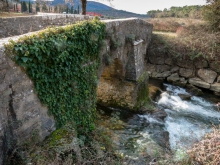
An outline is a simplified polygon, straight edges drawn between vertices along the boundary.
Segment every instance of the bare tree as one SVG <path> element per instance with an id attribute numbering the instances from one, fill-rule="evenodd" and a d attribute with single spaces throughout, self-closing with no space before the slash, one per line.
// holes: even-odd
<path id="1" fill-rule="evenodd" d="M 82 14 L 85 15 L 86 15 L 86 10 L 87 0 L 81 0 L 82 8 Z M 106 0 L 110 2 L 114 0 Z"/>

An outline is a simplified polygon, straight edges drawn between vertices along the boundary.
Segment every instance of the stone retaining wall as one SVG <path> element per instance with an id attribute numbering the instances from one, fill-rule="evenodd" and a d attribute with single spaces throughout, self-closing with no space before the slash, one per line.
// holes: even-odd
<path id="1" fill-rule="evenodd" d="M 220 61 L 215 61 L 204 59 L 206 58 L 199 57 L 192 60 L 190 57 L 172 57 L 167 54 L 164 54 L 163 47 L 162 47 L 157 50 L 149 48 L 147 59 L 148 59 L 147 69 L 150 77 L 154 78 L 167 80 L 167 81 L 184 87 L 188 84 L 190 84 L 197 87 L 208 89 L 212 91 L 217 95 L 220 95 Z"/>

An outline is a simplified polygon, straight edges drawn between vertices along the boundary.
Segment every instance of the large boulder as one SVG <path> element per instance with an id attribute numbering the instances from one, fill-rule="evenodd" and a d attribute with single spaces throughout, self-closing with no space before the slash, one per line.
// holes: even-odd
<path id="1" fill-rule="evenodd" d="M 189 78 L 194 76 L 194 69 L 192 69 L 180 68 L 179 71 L 179 75 L 186 78 Z"/>
<path id="2" fill-rule="evenodd" d="M 199 69 L 197 73 L 199 77 L 203 80 L 208 83 L 213 83 L 217 76 L 217 73 L 214 71 L 206 69 Z"/>
<path id="3" fill-rule="evenodd" d="M 167 76 L 167 81 L 170 82 L 174 82 L 179 81 L 180 78 L 178 74 L 179 73 L 175 73 L 173 74 L 168 77 Z"/>
<path id="4" fill-rule="evenodd" d="M 220 92 L 220 83 L 213 83 L 215 84 L 211 84 L 210 90 L 217 92 Z"/>
<path id="5" fill-rule="evenodd" d="M 208 89 L 210 88 L 210 84 L 205 82 L 199 78 L 190 78 L 189 81 L 190 84 L 200 87 Z"/>

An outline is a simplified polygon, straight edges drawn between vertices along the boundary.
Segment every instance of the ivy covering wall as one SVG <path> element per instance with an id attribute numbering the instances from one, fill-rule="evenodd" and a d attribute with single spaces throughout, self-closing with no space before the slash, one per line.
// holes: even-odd
<path id="1" fill-rule="evenodd" d="M 50 28 L 34 35 L 21 38 L 17 42 L 11 41 L 6 47 L 6 52 L 16 63 L 24 68 L 28 75 L 33 81 L 35 86 L 35 90 L 41 102 L 47 106 L 50 113 L 54 115 L 58 128 L 70 121 L 75 123 L 77 128 L 83 128 L 83 130 L 90 130 L 94 127 L 93 122 L 95 117 L 96 99 L 96 93 L 98 81 L 97 77 L 97 73 L 100 63 L 99 51 L 100 45 L 105 35 L 105 24 L 95 19 L 91 21 L 85 21 L 64 27 L 54 28 Z"/>

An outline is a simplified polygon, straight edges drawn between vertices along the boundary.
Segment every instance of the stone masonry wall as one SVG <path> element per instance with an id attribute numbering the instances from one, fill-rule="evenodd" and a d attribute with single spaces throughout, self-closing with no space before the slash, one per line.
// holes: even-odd
<path id="1" fill-rule="evenodd" d="M 168 54 L 162 52 L 166 52 L 162 46 L 156 49 L 156 50 L 152 47 L 150 47 L 148 53 L 147 57 L 148 61 L 147 68 L 150 77 L 154 78 L 167 80 L 167 81 L 180 86 L 187 87 L 191 87 L 193 86 L 203 88 L 215 92 L 213 93 L 220 96 L 220 61 L 214 61 L 208 60 L 202 57 L 198 57 L 194 59 L 190 59 L 192 58 L 186 56 L 184 57 L 172 57 Z"/>
<path id="2" fill-rule="evenodd" d="M 18 145 L 27 140 L 37 130 L 42 140 L 55 129 L 55 123 L 53 116 L 49 116 L 47 112 L 47 108 L 41 104 L 35 92 L 33 83 L 22 69 L 22 68 L 16 65 L 4 52 L 4 43 L 7 43 L 11 39 L 15 41 L 22 36 L 36 34 L 39 32 L 33 32 L 13 37 L 4 38 L 0 39 L 0 93 L 1 91 L 0 100 L 0 164 L 2 164 L 3 157 L 13 150 Z M 125 78 L 125 72 L 133 71 L 126 65 L 133 60 L 130 58 L 134 59 L 135 73 L 132 81 L 138 79 L 143 72 L 144 64 L 144 58 L 146 54 L 146 49 L 149 44 L 151 39 L 152 25 L 138 19 L 132 18 L 133 19 L 119 20 L 112 20 L 104 21 L 107 26 L 107 37 L 103 45 L 103 49 L 100 55 L 102 59 L 101 66 L 99 72 L 100 77 L 107 64 L 117 58 L 122 62 L 122 77 Z M 30 26 L 35 26 L 34 30 L 38 30 L 40 24 L 43 27 L 53 24 L 64 24 L 72 21 L 73 22 L 77 20 L 86 19 L 90 17 L 80 17 L 72 15 L 48 15 L 50 16 L 28 17 L 1 19 L 0 24 L 2 27 L 2 22 L 6 21 L 7 26 L 12 25 L 14 27 L 9 29 L 7 35 L 11 34 L 16 35 L 20 33 L 14 29 L 20 27 L 19 23 L 24 22 L 23 26 L 25 30 L 23 32 L 29 31 Z M 140 45 L 135 46 L 133 42 L 127 44 L 126 38 L 131 36 L 135 36 L 136 41 L 142 39 Z M 10 23 L 10 20 L 16 22 L 17 27 Z M 0 26 L 1 34 L 2 34 L 3 30 L 5 35 L 7 33 Z M 137 64 L 143 64 L 142 66 L 137 66 Z M 132 50 L 128 49 L 134 47 Z M 12 33 L 9 33 L 10 29 Z M 137 55 L 137 57 L 131 57 Z"/>
<path id="3" fill-rule="evenodd" d="M 40 30 L 50 26 L 61 26 L 63 25 L 75 23 L 76 21 L 87 20 L 92 18 L 94 17 L 89 16 L 73 14 L 51 14 L 49 15 L 37 15 L 18 17 L 4 18 L 0 18 L 0 38 L 4 38 L 17 35 L 21 35 L 26 33 Z"/>

